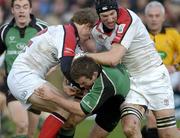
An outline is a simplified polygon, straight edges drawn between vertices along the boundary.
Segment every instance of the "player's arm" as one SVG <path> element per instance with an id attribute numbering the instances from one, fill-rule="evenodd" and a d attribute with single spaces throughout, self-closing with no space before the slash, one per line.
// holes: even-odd
<path id="1" fill-rule="evenodd" d="M 61 70 L 64 76 L 70 81 L 71 81 L 70 72 L 71 64 L 73 60 L 74 56 L 64 56 L 60 59 L 61 69 Z"/>
<path id="2" fill-rule="evenodd" d="M 119 44 L 115 43 L 112 44 L 112 49 L 108 51 L 100 53 L 89 53 L 86 55 L 94 59 L 97 63 L 106 65 L 115 66 L 119 63 L 120 63 L 122 58 L 125 54 L 127 50 L 125 47 Z"/>
<path id="3" fill-rule="evenodd" d="M 36 95 L 37 95 L 41 98 L 45 100 L 50 100 L 57 104 L 62 108 L 66 110 L 71 113 L 78 115 L 82 117 L 85 117 L 86 115 L 83 111 L 80 106 L 80 103 L 75 101 L 69 100 L 62 96 L 57 93 L 52 92 L 44 90 L 42 89 L 44 88 L 39 88 L 34 91 L 36 91 Z"/>
<path id="4" fill-rule="evenodd" d="M 64 76 L 63 78 L 63 90 L 67 95 L 71 96 L 75 96 L 80 94 L 82 90 L 75 86 L 73 86 L 73 84 L 68 81 Z"/>
<path id="5" fill-rule="evenodd" d="M 73 60 L 74 56 L 63 56 L 61 59 L 61 63 L 60 61 L 61 66 L 61 70 L 66 79 L 70 82 L 72 86 L 77 86 L 75 87 L 80 88 L 79 84 L 78 84 L 74 81 L 71 79 L 70 72 L 71 64 Z"/>

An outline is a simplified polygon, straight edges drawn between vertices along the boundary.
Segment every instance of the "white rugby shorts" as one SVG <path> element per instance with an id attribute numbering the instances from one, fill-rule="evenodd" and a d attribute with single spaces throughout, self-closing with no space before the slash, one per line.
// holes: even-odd
<path id="1" fill-rule="evenodd" d="M 24 105 L 27 110 L 32 104 L 27 102 L 28 98 L 33 94 L 35 89 L 36 89 L 42 85 L 47 82 L 46 80 L 36 73 L 35 73 L 31 71 L 24 71 L 20 70 L 12 69 L 9 74 L 8 77 L 7 81 L 10 91 L 16 99 L 17 99 Z"/>
<path id="2" fill-rule="evenodd" d="M 174 99 L 173 92 L 170 80 L 169 74 L 165 66 L 163 65 L 160 66 L 151 70 L 149 70 L 143 73 L 141 73 L 141 75 L 130 77 L 131 82 L 130 86 L 130 90 L 126 98 L 125 103 L 128 103 L 141 105 L 145 105 L 149 108 L 148 109 L 156 111 L 166 109 L 173 109 L 174 107 Z"/>

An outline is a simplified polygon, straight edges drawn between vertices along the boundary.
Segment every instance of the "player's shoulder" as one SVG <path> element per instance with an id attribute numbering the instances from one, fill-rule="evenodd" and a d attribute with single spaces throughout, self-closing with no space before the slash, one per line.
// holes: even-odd
<path id="1" fill-rule="evenodd" d="M 126 25 L 126 23 L 130 24 L 134 22 L 139 19 L 137 15 L 132 11 L 129 9 L 127 9 L 123 7 L 119 7 L 118 12 L 118 18 L 117 23 L 120 24 L 125 23 Z"/>
<path id="2" fill-rule="evenodd" d="M 54 39 L 58 34 L 58 37 L 61 33 L 61 35 L 64 34 L 64 29 L 63 25 L 50 25 L 52 26 L 48 26 L 47 29 L 48 34 L 53 35 Z"/>
<path id="3" fill-rule="evenodd" d="M 36 24 L 43 25 L 41 26 L 46 26 L 47 28 L 48 24 L 48 23 L 38 18 L 36 18 Z"/>
<path id="4" fill-rule="evenodd" d="M 6 23 L 0 26 L 0 35 L 1 37 L 0 38 L 3 40 L 7 31 L 10 29 L 9 23 Z"/>
<path id="5" fill-rule="evenodd" d="M 178 33 L 177 29 L 173 27 L 165 27 L 165 29 L 166 33 L 174 35 L 177 35 Z"/>
<path id="6" fill-rule="evenodd" d="M 0 29 L 1 31 L 5 29 L 8 27 L 9 23 L 4 23 L 6 24 L 2 24 L 0 27 Z M 0 32 L 0 34 L 1 33 L 3 32 Z"/>

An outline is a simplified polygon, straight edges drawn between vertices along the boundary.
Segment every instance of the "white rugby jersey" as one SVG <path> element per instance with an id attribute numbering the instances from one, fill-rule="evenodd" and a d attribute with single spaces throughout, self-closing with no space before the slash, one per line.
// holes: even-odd
<path id="1" fill-rule="evenodd" d="M 69 24 L 67 25 L 61 25 L 48 27 L 48 28 L 42 31 L 35 37 L 30 40 L 29 44 L 26 48 L 24 52 L 20 54 L 19 55 L 14 62 L 12 69 L 27 71 L 30 71 L 39 75 L 44 78 L 45 74 L 47 73 L 50 68 L 56 65 L 60 62 L 60 58 L 64 56 L 74 56 L 75 54 L 77 44 L 77 40 L 79 39 L 77 31 L 74 25 L 73 24 Z"/>
<path id="2" fill-rule="evenodd" d="M 111 44 L 114 43 L 119 43 L 124 46 L 127 50 L 127 51 L 122 60 L 122 63 L 126 66 L 128 70 L 131 75 L 138 75 L 144 71 L 159 65 L 162 63 L 160 56 L 159 56 L 154 47 L 154 43 L 153 42 L 150 38 L 148 33 L 144 25 L 139 17 L 133 12 L 124 8 L 120 7 L 119 10 L 119 17 L 116 25 L 115 28 L 112 33 L 108 34 L 106 34 L 103 30 L 102 26 L 102 22 L 99 21 L 92 31 L 92 34 L 95 39 L 97 45 L 97 49 L 98 51 L 102 51 L 111 49 Z"/>

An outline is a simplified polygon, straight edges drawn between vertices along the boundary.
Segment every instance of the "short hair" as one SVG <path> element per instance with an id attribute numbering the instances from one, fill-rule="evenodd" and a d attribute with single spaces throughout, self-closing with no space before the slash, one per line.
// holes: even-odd
<path id="1" fill-rule="evenodd" d="M 151 8 L 158 7 L 160 8 L 163 15 L 165 15 L 165 8 L 164 7 L 160 2 L 156 1 L 151 1 L 153 2 L 148 3 L 145 8 L 145 14 L 147 14 L 149 9 Z"/>
<path id="2" fill-rule="evenodd" d="M 73 18 L 72 16 L 71 21 L 76 23 L 80 25 L 85 24 L 89 24 L 91 28 L 95 25 L 96 22 L 98 17 L 96 13 L 93 9 L 87 8 L 83 8 L 85 9 L 81 9 L 74 13 Z"/>
<path id="3" fill-rule="evenodd" d="M 74 80 L 78 80 L 80 77 L 84 76 L 91 79 L 93 75 L 94 72 L 98 72 L 100 67 L 99 66 L 92 58 L 85 56 L 81 57 L 80 57 L 74 60 L 71 66 L 70 74 L 72 79 Z"/>
<path id="4" fill-rule="evenodd" d="M 14 6 L 14 2 L 17 0 L 11 0 L 11 6 L 12 8 Z M 30 0 L 28 0 L 30 5 L 31 8 L 32 6 L 32 1 Z"/>

